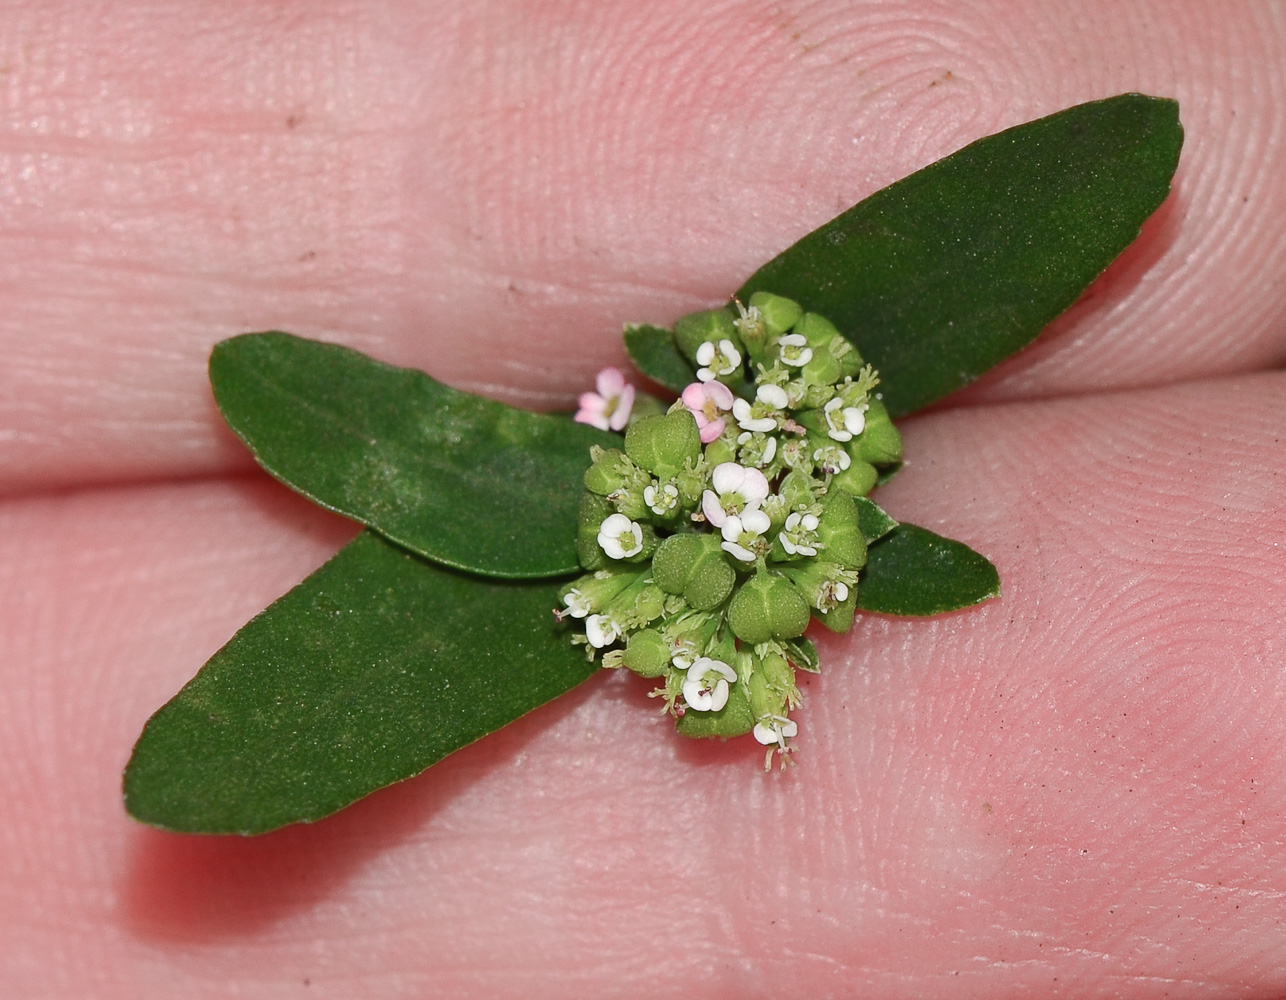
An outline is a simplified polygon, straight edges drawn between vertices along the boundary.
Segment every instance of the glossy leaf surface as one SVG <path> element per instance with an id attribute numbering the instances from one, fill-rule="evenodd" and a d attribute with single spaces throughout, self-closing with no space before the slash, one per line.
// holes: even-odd
<path id="1" fill-rule="evenodd" d="M 596 669 L 550 617 L 559 595 L 554 584 L 485 581 L 438 567 L 366 531 L 302 583 L 244 626 L 169 703 L 148 720 L 123 779 L 127 808 L 138 820 L 183 832 L 257 834 L 292 823 L 317 820 L 386 785 L 413 776 L 450 753 L 503 726 L 587 679 Z"/>
<path id="2" fill-rule="evenodd" d="M 901 523 L 897 528 L 869 548 L 867 561 L 858 589 L 857 609 L 901 616 L 929 616 L 970 606 L 1000 594 L 1000 581 L 995 567 L 990 561 L 964 544 L 911 524 Z"/>
<path id="3" fill-rule="evenodd" d="M 227 422 L 268 472 L 318 504 L 356 519 L 403 546 L 446 565 L 502 578 L 534 578 L 563 574 L 578 569 L 574 540 L 582 476 L 589 463 L 590 445 L 619 446 L 620 438 L 561 417 L 534 413 L 446 387 L 419 371 L 389 366 L 350 349 L 281 333 L 239 335 L 216 345 L 209 364 L 214 396 Z"/>
<path id="4" fill-rule="evenodd" d="M 832 320 L 880 372 L 885 403 L 894 417 L 919 409 L 960 388 L 1030 342 L 1090 284 L 1138 234 L 1143 223 L 1167 196 L 1183 138 L 1176 101 L 1129 94 L 1077 106 L 980 140 L 873 195 L 800 240 L 756 272 L 737 294 L 743 302 L 759 289 L 785 295 Z"/>
<path id="5" fill-rule="evenodd" d="M 647 378 L 677 394 L 681 394 L 687 385 L 696 380 L 695 372 L 676 346 L 673 334 L 669 329 L 643 324 L 625 326 L 624 337 L 627 352 L 636 369 Z"/>

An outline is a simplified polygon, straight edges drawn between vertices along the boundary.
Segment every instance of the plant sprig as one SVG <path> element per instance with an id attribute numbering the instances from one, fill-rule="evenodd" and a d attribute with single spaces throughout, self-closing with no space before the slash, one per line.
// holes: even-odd
<path id="1" fill-rule="evenodd" d="M 210 374 L 224 416 L 270 473 L 319 504 L 358 520 L 368 528 L 325 565 L 241 629 L 145 727 L 124 775 L 125 804 L 133 817 L 159 827 L 185 832 L 254 834 L 323 817 L 389 783 L 404 779 L 582 682 L 596 669 L 557 632 L 549 614 L 577 563 L 575 542 L 581 481 L 592 444 L 610 448 L 611 436 L 563 418 L 537 415 L 448 389 L 421 373 L 386 366 L 346 349 L 276 333 L 238 336 L 215 347 Z M 1175 101 L 1129 94 L 1072 108 L 983 139 L 866 199 L 764 265 L 736 294 L 743 303 L 756 291 L 773 291 L 829 317 L 879 371 L 887 410 L 899 417 L 939 400 L 1027 344 L 1124 250 L 1168 193 L 1183 137 Z M 885 614 L 929 615 L 974 603 L 996 592 L 995 567 L 966 547 L 858 504 L 870 548 L 855 607 Z M 690 365 L 660 327 L 631 327 L 625 334 L 630 357 L 644 375 L 677 393 L 690 377 Z M 815 656 L 800 645 L 797 666 L 815 670 Z"/>

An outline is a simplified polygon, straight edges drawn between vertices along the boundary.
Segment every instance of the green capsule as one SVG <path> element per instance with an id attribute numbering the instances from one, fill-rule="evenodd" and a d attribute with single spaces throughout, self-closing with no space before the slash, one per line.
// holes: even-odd
<path id="1" fill-rule="evenodd" d="M 760 312 L 766 329 L 769 334 L 775 336 L 785 333 L 798 323 L 803 313 L 799 304 L 790 299 L 763 291 L 752 294 L 748 304 Z"/>
<path id="2" fill-rule="evenodd" d="M 801 635 L 806 629 L 810 615 L 808 604 L 804 597 L 790 581 L 777 574 L 761 570 L 742 584 L 733 597 L 728 610 L 728 622 L 736 636 L 744 642 L 758 644 L 774 639 L 788 639 Z"/>
<path id="3" fill-rule="evenodd" d="M 787 711 L 787 694 L 773 684 L 757 669 L 751 676 L 747 684 L 750 711 L 753 718 L 760 719 L 770 716 L 784 716 Z"/>
<path id="4" fill-rule="evenodd" d="M 651 678 L 664 676 L 670 667 L 671 657 L 669 646 L 659 631 L 649 628 L 645 628 L 631 635 L 624 653 L 625 666 L 641 676 Z"/>
<path id="5" fill-rule="evenodd" d="M 659 544 L 653 557 L 653 577 L 657 585 L 666 593 L 682 595 L 695 610 L 712 610 L 723 602 L 731 592 L 736 578 L 735 572 L 722 551 L 719 536 L 706 533 L 683 533 L 670 536 Z"/>
<path id="6" fill-rule="evenodd" d="M 822 500 L 822 511 L 816 531 L 822 558 L 837 563 L 846 568 L 856 570 L 865 565 L 867 556 L 867 543 L 860 527 L 857 506 L 848 494 L 840 490 L 831 489 Z"/>
<path id="7" fill-rule="evenodd" d="M 625 439 L 625 452 L 635 464 L 662 479 L 672 478 L 682 471 L 687 463 L 697 461 L 701 454 L 701 440 L 695 419 L 687 409 L 681 409 L 663 415 L 647 417 L 628 428 Z"/>

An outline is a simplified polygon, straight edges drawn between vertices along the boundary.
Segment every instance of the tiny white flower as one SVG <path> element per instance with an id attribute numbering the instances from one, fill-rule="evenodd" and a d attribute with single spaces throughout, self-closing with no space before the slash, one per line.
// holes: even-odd
<path id="1" fill-rule="evenodd" d="M 709 382 L 720 376 L 732 374 L 740 366 L 742 359 L 731 340 L 721 339 L 717 345 L 711 341 L 704 342 L 697 348 L 696 359 L 700 367 L 697 371 L 697 377 L 702 382 Z"/>
<path id="2" fill-rule="evenodd" d="M 837 445 L 828 445 L 814 451 L 813 458 L 823 472 L 834 474 L 846 470 L 851 464 L 851 458 L 848 453 Z"/>
<path id="3" fill-rule="evenodd" d="M 818 518 L 810 513 L 792 512 L 786 519 L 779 537 L 786 552 L 793 555 L 812 556 L 817 555 L 815 532 L 819 523 Z"/>
<path id="4" fill-rule="evenodd" d="M 721 527 L 726 517 L 748 509 L 758 509 L 770 491 L 767 479 L 760 470 L 726 462 L 716 466 L 711 475 L 712 489 L 704 490 L 702 498 L 702 511 L 709 523 L 716 527 Z"/>
<path id="5" fill-rule="evenodd" d="M 618 559 L 628 558 L 641 551 L 643 542 L 641 526 L 631 520 L 625 514 L 615 513 L 606 518 L 601 524 L 597 538 L 600 545 L 609 558 Z"/>
<path id="6" fill-rule="evenodd" d="M 740 448 L 739 461 L 747 467 L 766 468 L 771 464 L 776 454 L 778 444 L 776 436 L 770 436 L 760 433 L 746 431 L 738 436 L 737 441 Z"/>
<path id="7" fill-rule="evenodd" d="M 783 364 L 795 367 L 803 367 L 811 361 L 813 354 L 812 348 L 808 346 L 806 338 L 799 334 L 790 334 L 780 338 L 778 342 L 780 350 L 780 360 Z"/>
<path id="8" fill-rule="evenodd" d="M 644 501 L 655 514 L 663 516 L 675 509 L 678 504 L 678 490 L 674 485 L 667 483 L 658 490 L 658 484 L 648 485 L 644 490 Z"/>
<path id="9" fill-rule="evenodd" d="M 721 534 L 724 540 L 721 544 L 721 548 L 740 560 L 746 562 L 753 562 L 756 558 L 756 551 L 765 547 L 762 543 L 762 536 L 771 528 L 771 522 L 767 514 L 758 509 L 745 511 L 739 516 L 734 515 L 726 518 L 721 528 Z"/>
<path id="10" fill-rule="evenodd" d="M 756 397 L 758 401 L 778 410 L 786 409 L 789 403 L 789 397 L 785 389 L 778 385 L 772 384 L 762 384 L 757 388 Z"/>
<path id="11" fill-rule="evenodd" d="M 754 417 L 751 403 L 744 399 L 738 398 L 733 403 L 732 412 L 740 427 L 748 431 L 769 432 L 777 429 L 777 421 L 771 416 Z"/>
<path id="12" fill-rule="evenodd" d="M 561 597 L 566 607 L 565 614 L 574 618 L 585 618 L 591 610 L 591 601 L 577 589 L 573 588 Z"/>
<path id="13" fill-rule="evenodd" d="M 586 620 L 586 635 L 590 645 L 596 649 L 600 649 L 616 641 L 620 636 L 620 630 L 617 624 L 608 616 L 599 614 L 589 616 Z"/>
<path id="14" fill-rule="evenodd" d="M 862 408 L 855 406 L 845 406 L 841 398 L 835 397 L 826 404 L 824 410 L 827 426 L 828 434 L 833 440 L 848 441 L 864 430 L 865 416 Z"/>
<path id="15" fill-rule="evenodd" d="M 737 679 L 735 671 L 725 662 L 708 657 L 700 657 L 690 667 L 682 689 L 684 699 L 688 707 L 697 711 L 718 711 L 726 705 L 729 697 L 729 684 Z"/>
<path id="16" fill-rule="evenodd" d="M 797 723 L 783 716 L 768 716 L 755 725 L 753 732 L 755 738 L 761 745 L 770 746 L 775 744 L 783 750 L 786 749 L 786 739 L 796 737 L 798 730 Z"/>

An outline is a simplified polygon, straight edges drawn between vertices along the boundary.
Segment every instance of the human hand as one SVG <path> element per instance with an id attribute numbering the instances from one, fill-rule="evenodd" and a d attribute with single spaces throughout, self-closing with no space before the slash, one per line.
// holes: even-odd
<path id="1" fill-rule="evenodd" d="M 1286 190 L 1275 173 L 1286 143 L 1286 18 L 1274 4 L 882 4 L 587 4 L 185 5 L 163 2 L 129 9 L 13 2 L 1 30 L 8 125 L 1 143 L 4 390 L 0 395 L 0 633 L 4 940 L 0 992 L 22 997 L 449 996 L 1280 996 L 1286 983 L 1278 900 L 1286 887 L 1283 570 L 1283 354 Z M 977 137 L 1067 106 L 1131 89 L 1179 98 L 1188 138 L 1173 195 L 1122 260 L 1035 346 L 939 410 L 904 423 L 909 467 L 877 497 L 891 513 L 965 541 L 997 562 L 1006 593 L 984 607 L 923 622 L 862 617 L 848 637 L 819 636 L 825 673 L 806 686 L 796 769 L 764 776 L 756 745 L 685 742 L 671 733 L 637 679 L 609 674 L 432 769 L 327 821 L 249 841 L 177 837 L 138 827 L 121 810 L 118 777 L 142 722 L 247 618 L 307 574 L 355 530 L 264 479 L 218 419 L 204 379 L 208 348 L 223 336 L 275 327 L 336 340 L 522 406 L 566 408 L 602 365 L 621 362 L 620 323 L 662 321 L 721 300 L 757 265 L 850 203 Z"/>

